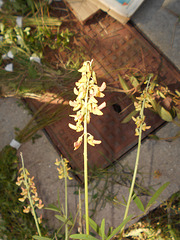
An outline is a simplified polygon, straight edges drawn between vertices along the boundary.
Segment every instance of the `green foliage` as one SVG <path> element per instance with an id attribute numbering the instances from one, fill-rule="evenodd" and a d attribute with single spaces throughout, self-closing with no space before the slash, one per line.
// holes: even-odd
<path id="1" fill-rule="evenodd" d="M 171 123 L 176 115 L 177 116 L 179 120 L 179 108 L 176 106 L 179 106 L 179 102 L 180 96 L 178 90 L 176 90 L 173 92 L 169 90 L 167 86 L 161 85 L 158 81 L 157 77 L 152 74 L 148 74 L 145 78 L 144 76 L 140 78 L 132 75 L 128 76 L 129 80 L 122 78 L 119 74 L 119 78 L 120 84 L 123 90 L 126 94 L 136 105 L 137 101 L 137 97 L 141 94 L 142 94 L 144 87 L 144 85 L 149 76 L 151 76 L 152 80 L 149 87 L 149 92 L 148 101 L 152 104 L 148 106 L 148 109 L 158 114 L 163 120 Z M 136 115 L 136 111 L 134 110 L 126 116 L 121 122 L 126 123 L 130 121 L 132 116 L 133 117 Z M 167 108 L 166 104 L 170 106 Z M 165 105 L 164 102 L 166 103 Z"/>
<path id="2" fill-rule="evenodd" d="M 154 204 L 155 203 L 157 199 L 160 195 L 170 183 L 168 182 L 164 184 L 157 190 L 149 201 L 147 205 L 147 208 Z"/>
<path id="3" fill-rule="evenodd" d="M 133 194 L 133 200 L 139 209 L 143 212 L 145 211 L 143 204 L 139 197 L 134 193 Z"/>
<path id="4" fill-rule="evenodd" d="M 31 214 L 24 214 L 22 210 L 23 210 L 23 203 L 18 200 L 20 193 L 19 188 L 16 184 L 16 180 L 18 172 L 18 159 L 16 155 L 16 150 L 9 146 L 5 146 L 2 150 L 0 154 L 0 207 L 1 205 L 0 213 L 3 220 L 0 227 L 0 238 L 4 239 L 4 236 L 6 236 L 8 240 L 22 240 L 26 239 L 28 240 L 36 233 L 36 229 L 33 218 Z M 44 235 L 48 232 L 43 226 L 41 229 Z"/>
<path id="5" fill-rule="evenodd" d="M 91 227 L 95 232 L 97 234 L 101 237 L 102 240 L 108 240 L 113 239 L 114 236 L 118 234 L 125 225 L 131 220 L 132 216 L 133 215 L 131 215 L 124 219 L 122 223 L 114 229 L 111 226 L 108 232 L 108 235 L 106 235 L 105 230 L 105 219 L 102 220 L 101 225 L 102 226 L 98 226 L 90 217 L 89 219 L 89 223 Z M 74 234 L 70 236 L 70 238 L 77 239 L 95 240 L 97 240 L 98 239 L 90 235 L 84 234 Z"/>
<path id="6" fill-rule="evenodd" d="M 128 229 L 127 230 L 125 234 L 125 237 L 129 237 L 133 240 L 144 240 L 148 239 L 157 240 L 171 240 L 169 239 L 175 240 L 180 238 L 179 226 L 180 222 L 179 223 L 180 210 L 179 205 L 180 207 L 180 192 L 176 192 L 178 193 L 173 194 L 170 198 L 155 209 L 142 218 L 139 222 L 133 225 Z"/>
<path id="7" fill-rule="evenodd" d="M 24 15 L 31 11 L 34 7 L 34 3 L 33 2 L 35 1 L 29 0 L 18 0 L 14 1 L 6 0 L 3 5 L 3 9 L 9 12 L 15 13 L 19 15 Z"/>
<path id="8" fill-rule="evenodd" d="M 42 240 L 52 240 L 52 238 L 49 238 L 35 235 L 31 237 L 35 238 L 33 239 Z"/>

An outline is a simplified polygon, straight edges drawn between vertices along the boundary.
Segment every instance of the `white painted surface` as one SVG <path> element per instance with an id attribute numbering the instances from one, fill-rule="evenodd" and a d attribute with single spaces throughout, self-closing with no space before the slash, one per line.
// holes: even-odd
<path id="1" fill-rule="evenodd" d="M 138 8 L 142 3 L 145 0 L 131 0 L 129 1 L 127 0 L 123 2 L 127 4 L 128 5 L 122 5 L 124 4 L 120 3 L 124 1 L 112 0 L 97 0 L 100 2 L 117 13 L 125 17 L 129 17 L 128 18 L 132 16 L 133 14 Z"/>

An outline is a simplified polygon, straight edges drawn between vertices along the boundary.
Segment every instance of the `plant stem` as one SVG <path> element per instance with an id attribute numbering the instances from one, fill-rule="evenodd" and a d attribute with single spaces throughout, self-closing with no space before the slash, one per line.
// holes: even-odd
<path id="1" fill-rule="evenodd" d="M 139 128 L 139 131 L 138 146 L 136 158 L 134 170 L 133 177 L 131 185 L 128 199 L 126 207 L 123 221 L 127 218 L 130 205 L 131 202 L 134 189 L 135 182 L 138 168 L 140 153 L 141 146 L 142 134 L 142 122 Z M 146 99 L 145 97 L 142 102 L 140 113 L 140 119 L 143 119 L 144 115 L 144 111 Z M 147 81 L 147 85 L 145 90 L 146 92 L 147 93 L 149 86 L 151 78 L 151 75 Z M 121 230 L 121 237 L 124 230 L 125 226 L 125 224 L 124 226 Z"/>
<path id="2" fill-rule="evenodd" d="M 141 145 L 142 131 L 142 126 L 140 126 L 139 133 L 138 146 L 135 165 L 133 176 L 133 177 L 130 190 L 128 199 L 126 207 L 123 221 L 127 218 L 130 205 L 131 202 L 134 189 L 135 182 L 137 173 L 139 160 L 140 152 Z M 124 226 L 121 231 L 121 233 L 122 233 L 125 227 L 126 226 Z"/>
<path id="3" fill-rule="evenodd" d="M 87 109 L 88 93 L 88 88 L 89 82 L 88 80 L 87 85 L 85 101 L 85 110 L 86 112 L 84 118 L 84 177 L 85 193 L 85 212 L 86 228 L 86 234 L 89 235 L 89 219 L 88 202 L 88 165 L 87 148 Z"/>
<path id="4" fill-rule="evenodd" d="M 85 119 L 84 124 L 84 176 L 85 192 L 85 208 L 86 224 L 86 234 L 90 235 L 89 234 L 89 221 L 88 204 L 88 167 L 87 160 L 88 162 L 87 155 L 87 122 Z"/>
<path id="5" fill-rule="evenodd" d="M 41 232 L 39 226 L 36 214 L 32 201 L 31 196 L 29 190 L 29 184 L 28 184 L 26 172 L 24 166 L 24 162 L 22 153 L 20 153 L 21 158 L 22 162 L 22 165 L 24 177 L 26 188 L 28 191 L 28 197 L 32 211 L 32 214 L 34 218 L 36 226 L 38 233 L 39 236 L 41 236 Z"/>
<path id="6" fill-rule="evenodd" d="M 66 219 L 65 230 L 65 240 L 68 240 L 68 225 L 67 221 L 68 217 L 68 209 L 67 194 L 67 170 L 65 166 L 65 162 L 63 162 L 64 171 L 65 175 L 65 215 Z"/>
<path id="7" fill-rule="evenodd" d="M 81 190 L 79 186 L 79 233 L 82 234 L 82 217 L 81 210 L 82 212 L 81 203 Z"/>

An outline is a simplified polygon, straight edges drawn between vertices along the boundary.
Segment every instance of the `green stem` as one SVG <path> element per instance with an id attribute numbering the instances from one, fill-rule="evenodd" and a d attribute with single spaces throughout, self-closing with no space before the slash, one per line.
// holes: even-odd
<path id="1" fill-rule="evenodd" d="M 130 190 L 128 199 L 126 207 L 123 221 L 127 218 L 130 205 L 131 202 L 134 189 L 135 182 L 137 173 L 139 160 L 140 152 L 141 145 L 142 131 L 142 126 L 140 126 L 139 135 L 138 143 L 138 147 L 137 152 L 135 165 L 133 177 Z M 122 233 L 125 227 L 126 226 L 124 226 L 121 231 L 121 233 Z"/>
<path id="2" fill-rule="evenodd" d="M 65 164 L 65 162 L 63 162 L 64 171 L 65 175 L 65 215 L 66 219 L 65 230 L 65 240 L 68 240 L 68 226 L 67 222 L 68 216 L 68 207 L 67 196 L 68 198 L 67 193 L 67 170 Z"/>
<path id="3" fill-rule="evenodd" d="M 88 202 L 88 166 L 87 161 L 88 163 L 87 154 L 87 122 L 85 117 L 84 124 L 84 176 L 85 192 L 85 211 L 86 227 L 86 234 L 89 235 L 89 219 Z"/>
<path id="4" fill-rule="evenodd" d="M 139 128 L 139 131 L 138 146 L 136 158 L 134 170 L 133 177 L 131 185 L 128 199 L 126 207 L 124 216 L 123 221 L 127 218 L 129 210 L 130 204 L 131 202 L 134 189 L 135 182 L 137 174 L 138 167 L 140 155 L 141 144 L 142 136 L 142 123 Z M 145 103 L 146 99 L 144 99 L 142 103 L 141 109 L 140 112 L 140 118 L 143 119 L 144 113 Z M 151 77 L 149 77 L 148 82 L 146 88 L 146 94 L 150 83 L 150 81 Z M 121 234 L 123 233 L 125 226 L 124 224 L 124 226 L 121 230 Z"/>
<path id="5" fill-rule="evenodd" d="M 30 204 L 32 212 L 33 217 L 34 217 L 35 222 L 39 237 L 40 235 L 41 237 L 41 232 L 39 226 L 39 225 L 36 214 L 32 201 L 29 189 L 29 186 L 26 173 L 24 166 L 24 162 L 22 153 L 20 153 L 21 158 L 22 162 L 22 165 L 24 177 L 26 188 L 28 191 L 28 197 Z"/>
<path id="6" fill-rule="evenodd" d="M 85 100 L 85 112 L 86 110 L 84 117 L 84 177 L 85 193 L 85 212 L 86 228 L 86 234 L 89 235 L 89 218 L 88 201 L 88 164 L 87 147 L 87 115 L 88 109 L 87 111 L 88 96 L 89 82 L 88 80 L 87 85 Z"/>

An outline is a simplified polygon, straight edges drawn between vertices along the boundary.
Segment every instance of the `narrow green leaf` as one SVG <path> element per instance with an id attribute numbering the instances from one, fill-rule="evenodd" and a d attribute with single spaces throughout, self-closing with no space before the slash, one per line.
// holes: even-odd
<path id="1" fill-rule="evenodd" d="M 124 91 L 126 91 L 130 90 L 130 88 L 126 81 L 119 75 L 118 74 L 119 80 L 119 81 Z M 133 102 L 135 101 L 135 97 L 134 96 L 129 94 L 129 92 L 126 92 L 126 95 L 129 95 L 127 96 L 131 98 Z"/>
<path id="2" fill-rule="evenodd" d="M 158 113 L 161 118 L 165 121 L 170 122 L 173 120 L 172 116 L 169 111 L 167 111 L 164 107 L 159 104 L 157 106 Z"/>
<path id="3" fill-rule="evenodd" d="M 165 99 L 167 97 L 160 91 L 157 93 L 159 94 L 161 98 Z"/>
<path id="4" fill-rule="evenodd" d="M 127 203 L 127 202 L 124 196 L 122 196 L 123 200 L 125 204 L 126 207 Z"/>
<path id="5" fill-rule="evenodd" d="M 103 240 L 106 238 L 105 231 L 105 220 L 104 217 L 101 223 L 101 228 L 100 226 L 102 237 L 101 235 L 102 239 Z"/>
<path id="6" fill-rule="evenodd" d="M 150 101 L 155 112 L 158 112 L 158 107 L 157 103 L 155 99 L 150 98 Z"/>
<path id="7" fill-rule="evenodd" d="M 180 120 L 180 109 L 176 108 L 178 107 L 173 107 L 176 113 L 178 120 Z"/>
<path id="8" fill-rule="evenodd" d="M 134 193 L 134 195 L 133 200 L 139 209 L 144 212 L 144 207 L 142 202 L 138 196 Z"/>
<path id="9" fill-rule="evenodd" d="M 52 204 L 49 204 L 47 208 L 44 209 L 49 210 L 57 212 L 61 212 L 59 208 L 56 206 Z"/>
<path id="10" fill-rule="evenodd" d="M 67 224 L 72 226 L 73 224 L 70 220 L 66 219 L 64 215 L 64 217 L 59 215 L 55 215 L 56 218 L 61 221 L 65 223 L 66 224 L 67 222 Z"/>
<path id="11" fill-rule="evenodd" d="M 76 239 L 80 239 L 91 240 L 98 240 L 98 239 L 90 235 L 82 234 L 72 234 L 74 235 L 70 235 L 70 238 Z"/>
<path id="12" fill-rule="evenodd" d="M 138 113 L 136 112 L 138 111 L 134 110 L 126 116 L 121 122 L 122 123 L 128 123 L 132 118 L 134 116 Z"/>
<path id="13" fill-rule="evenodd" d="M 157 190 L 148 203 L 146 208 L 150 207 L 151 205 L 155 203 L 155 202 L 159 196 L 170 183 L 171 182 L 168 182 L 164 184 Z"/>
<path id="14" fill-rule="evenodd" d="M 98 235 L 102 237 L 101 230 L 99 226 L 94 222 L 96 221 L 93 221 L 90 217 L 89 219 L 89 223 L 91 227 Z"/>
<path id="15" fill-rule="evenodd" d="M 108 236 L 111 235 L 112 231 L 113 231 L 113 227 L 110 227 L 108 231 Z"/>
<path id="16" fill-rule="evenodd" d="M 139 82 L 135 76 L 131 76 L 130 79 L 130 81 L 134 88 L 137 88 L 139 86 Z"/>
<path id="17" fill-rule="evenodd" d="M 122 87 L 124 91 L 130 90 L 130 88 L 125 80 L 119 75 L 118 74 L 120 85 L 121 83 L 121 87 Z"/>
<path id="18" fill-rule="evenodd" d="M 133 215 L 131 215 L 127 217 L 118 227 L 114 229 L 112 233 L 108 236 L 106 240 L 109 240 L 113 237 L 119 232 L 120 232 L 120 231 L 123 227 L 125 225 L 130 221 Z"/>
<path id="19" fill-rule="evenodd" d="M 31 237 L 34 239 L 41 240 L 53 240 L 50 238 L 39 236 L 35 235 Z"/>
<path id="20" fill-rule="evenodd" d="M 159 140 L 160 139 L 157 135 L 153 134 L 149 134 L 148 137 L 154 140 Z"/>

